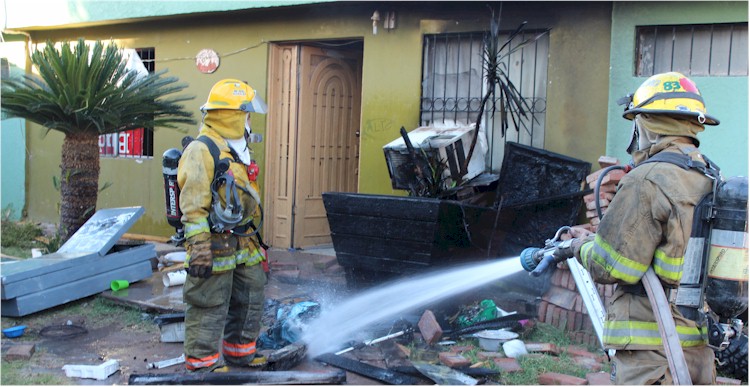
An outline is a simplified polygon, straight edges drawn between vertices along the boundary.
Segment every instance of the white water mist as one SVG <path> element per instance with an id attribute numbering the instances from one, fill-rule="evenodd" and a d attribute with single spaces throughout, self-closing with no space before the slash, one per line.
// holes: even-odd
<path id="1" fill-rule="evenodd" d="M 324 308 L 320 316 L 307 327 L 301 340 L 308 345 L 308 354 L 313 357 L 329 352 L 335 352 L 345 347 L 347 342 L 351 340 L 366 327 L 422 305 L 437 301 L 472 289 L 507 276 L 515 274 L 523 270 L 518 257 L 511 257 L 465 266 L 454 267 L 434 273 L 404 279 L 369 290 L 330 308 Z"/>

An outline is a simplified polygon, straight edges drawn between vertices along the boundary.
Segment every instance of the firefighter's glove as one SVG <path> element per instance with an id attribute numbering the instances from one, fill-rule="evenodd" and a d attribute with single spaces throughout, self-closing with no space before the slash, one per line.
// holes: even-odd
<path id="1" fill-rule="evenodd" d="M 188 273 L 190 276 L 202 278 L 208 278 L 212 276 L 213 256 L 211 249 L 210 241 L 205 241 L 203 242 L 199 242 L 191 245 L 191 249 L 189 262 Z"/>
<path id="2" fill-rule="evenodd" d="M 553 252 L 554 261 L 557 263 L 561 262 L 575 256 L 575 253 L 582 243 L 582 241 L 578 238 L 571 238 L 560 243 Z"/>

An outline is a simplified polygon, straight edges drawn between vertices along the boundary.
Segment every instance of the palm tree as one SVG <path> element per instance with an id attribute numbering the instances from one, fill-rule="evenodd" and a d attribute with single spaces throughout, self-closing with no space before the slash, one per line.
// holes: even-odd
<path id="1" fill-rule="evenodd" d="M 143 127 L 152 128 L 160 127 L 177 128 L 177 124 L 193 124 L 192 114 L 179 103 L 195 98 L 173 95 L 188 87 L 173 77 L 164 77 L 165 70 L 143 76 L 127 69 L 121 50 L 114 44 L 103 45 L 99 40 L 91 46 L 81 38 L 73 48 L 70 42 L 63 42 L 58 50 L 50 40 L 43 48 L 32 53 L 31 60 L 39 72 L 39 76 L 28 74 L 2 81 L 1 108 L 11 117 L 23 118 L 51 130 L 57 130 L 64 134 L 62 149 L 60 184 L 61 197 L 60 220 L 60 231 L 65 241 L 75 233 L 95 211 L 98 193 L 99 165 L 98 135 Z"/>

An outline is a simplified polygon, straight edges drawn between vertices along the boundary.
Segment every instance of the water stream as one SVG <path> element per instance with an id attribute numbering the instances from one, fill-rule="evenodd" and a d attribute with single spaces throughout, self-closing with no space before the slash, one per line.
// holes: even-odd
<path id="1" fill-rule="evenodd" d="M 312 321 L 303 334 L 302 339 L 308 345 L 308 354 L 312 357 L 329 352 L 335 352 L 348 346 L 346 343 L 352 340 L 368 327 L 420 306 L 441 300 L 450 296 L 459 294 L 494 281 L 517 273 L 523 270 L 518 257 L 512 257 L 449 268 L 437 272 L 396 281 L 358 294 L 338 304 L 324 309 L 316 320 Z"/>

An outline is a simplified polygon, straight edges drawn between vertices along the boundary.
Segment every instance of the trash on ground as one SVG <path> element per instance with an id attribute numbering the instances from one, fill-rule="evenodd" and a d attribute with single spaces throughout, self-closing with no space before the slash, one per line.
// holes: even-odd
<path id="1" fill-rule="evenodd" d="M 19 325 L 21 326 L 16 326 L 8 328 L 2 330 L 3 335 L 9 338 L 16 338 L 21 336 L 24 334 L 26 327 L 25 325 Z"/>
<path id="2" fill-rule="evenodd" d="M 184 324 L 185 314 L 184 313 L 164 314 L 156 317 L 154 320 L 159 327 L 161 335 L 159 340 L 162 342 L 184 342 L 185 332 L 185 322 Z"/>
<path id="3" fill-rule="evenodd" d="M 65 365 L 61 368 L 65 371 L 67 377 L 87 378 L 89 379 L 104 380 L 114 373 L 119 370 L 119 361 L 113 359 L 96 366 L 86 365 Z"/>
<path id="4" fill-rule="evenodd" d="M 270 349 L 279 349 L 296 342 L 300 339 L 307 323 L 320 314 L 320 304 L 312 301 L 303 301 L 290 305 L 281 305 L 278 309 L 276 315 L 276 319 L 272 326 L 260 335 L 259 340 L 261 348 Z"/>
<path id="5" fill-rule="evenodd" d="M 528 354 L 525 344 L 521 340 L 516 339 L 510 340 L 502 344 L 503 352 L 510 358 L 517 358 L 524 355 Z"/>
<path id="6" fill-rule="evenodd" d="M 159 361 L 151 363 L 149 363 L 148 368 L 151 369 L 159 369 L 180 364 L 184 363 L 185 361 L 185 356 L 183 353 L 182 355 L 176 358 L 163 360 L 164 361 Z"/>
<path id="7" fill-rule="evenodd" d="M 499 350 L 501 344 L 518 337 L 517 333 L 505 330 L 484 330 L 474 334 L 475 337 L 479 339 L 479 344 L 482 350 L 496 352 Z"/>
<path id="8" fill-rule="evenodd" d="M 446 366 L 432 364 L 424 362 L 412 362 L 415 368 L 424 375 L 432 380 L 439 385 L 474 385 L 478 384 L 478 380 L 471 377 L 463 373 Z"/>

